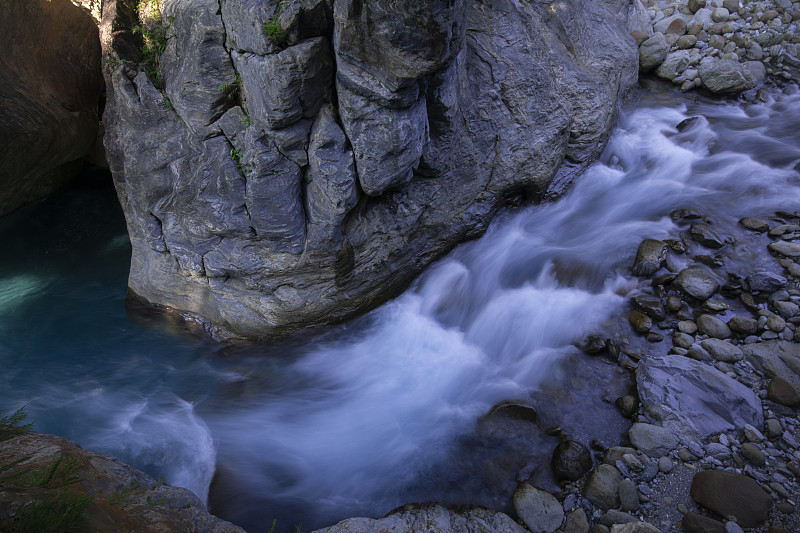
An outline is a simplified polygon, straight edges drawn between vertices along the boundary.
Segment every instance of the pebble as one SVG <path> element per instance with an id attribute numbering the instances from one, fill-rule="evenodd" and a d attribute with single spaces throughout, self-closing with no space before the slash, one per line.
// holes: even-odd
<path id="1" fill-rule="evenodd" d="M 718 339 L 725 339 L 731 336 L 731 330 L 725 322 L 713 315 L 703 314 L 697 318 L 696 323 L 699 331 L 711 337 Z"/>
<path id="2" fill-rule="evenodd" d="M 744 443 L 741 448 L 741 453 L 745 460 L 758 467 L 763 467 L 766 463 L 766 459 L 764 455 L 759 448 L 754 445 L 750 443 Z"/>
<path id="3" fill-rule="evenodd" d="M 697 332 L 698 328 L 695 322 L 688 320 L 683 320 L 685 321 L 680 321 L 677 325 L 679 331 L 686 334 L 691 335 Z"/>

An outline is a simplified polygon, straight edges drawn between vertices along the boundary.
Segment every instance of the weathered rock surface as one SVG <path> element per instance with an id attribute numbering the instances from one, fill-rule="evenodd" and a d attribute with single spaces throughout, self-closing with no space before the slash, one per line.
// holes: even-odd
<path id="1" fill-rule="evenodd" d="M 95 145 L 98 128 L 98 103 L 102 85 L 100 44 L 96 25 L 90 16 L 67 0 L 8 0 L 3 2 L 0 24 L 0 117 L 0 185 L 0 217 L 46 196 L 64 185 L 82 169 L 82 157 Z"/>
<path id="2" fill-rule="evenodd" d="M 29 433 L 0 442 L 0 468 L 4 469 L 0 483 L 0 531 L 14 531 L 13 521 L 18 512 L 30 501 L 40 501 L 55 494 L 65 494 L 77 497 L 91 497 L 91 501 L 83 512 L 83 531 L 101 532 L 136 531 L 219 533 L 244 533 L 243 529 L 209 514 L 198 497 L 187 489 L 162 484 L 144 473 L 103 454 L 83 449 L 76 443 L 55 436 Z M 20 486 L 14 482 L 29 476 L 43 475 L 51 471 L 55 471 L 53 488 L 31 487 L 24 483 Z M 57 485 L 66 478 L 76 478 L 74 483 Z M 62 474 L 69 463 L 73 464 L 69 476 Z"/>
<path id="3" fill-rule="evenodd" d="M 755 480 L 746 476 L 726 471 L 710 470 L 698 473 L 694 476 L 690 491 L 691 498 L 695 501 L 725 517 L 732 516 L 736 517 L 737 523 L 743 527 L 749 528 L 754 527 L 767 520 L 772 504 L 772 499 L 759 485 Z"/>
<path id="4" fill-rule="evenodd" d="M 790 383 L 796 388 L 800 389 L 800 345 L 782 340 L 771 340 L 766 342 L 742 346 L 742 351 L 749 362 L 758 370 L 764 373 L 770 378 L 780 378 Z"/>
<path id="5" fill-rule="evenodd" d="M 424 531 L 432 533 L 482 533 L 488 531 L 500 533 L 526 533 L 526 529 L 519 525 L 507 515 L 481 508 L 476 508 L 458 512 L 450 510 L 439 504 L 409 504 L 380 519 L 360 518 L 350 518 L 330 527 L 318 530 L 312 533 L 372 533 L 386 531 L 405 533 Z"/>
<path id="6" fill-rule="evenodd" d="M 738 428 L 750 424 L 758 428 L 763 427 L 763 414 L 760 400 L 749 388 L 710 366 L 682 356 L 650 356 L 642 362 L 636 373 L 638 391 L 643 408 L 648 414 L 676 434 L 684 434 L 693 438 L 703 438 L 709 435 Z"/>
<path id="7" fill-rule="evenodd" d="M 265 338 L 309 326 L 339 321 L 375 306 L 402 290 L 416 274 L 462 239 L 478 236 L 503 202 L 522 193 L 536 197 L 559 195 L 582 167 L 597 157 L 615 119 L 618 99 L 635 84 L 638 51 L 628 32 L 646 15 L 639 2 L 572 0 L 555 12 L 543 4 L 505 0 L 493 3 L 431 0 L 419 2 L 305 0 L 300 2 L 237 0 L 218 0 L 163 1 L 167 43 L 161 61 L 163 92 L 137 66 L 140 44 L 130 28 L 137 22 L 130 0 L 106 1 L 101 31 L 105 54 L 116 67 L 107 70 L 108 102 L 104 116 L 109 163 L 126 216 L 133 249 L 129 288 L 148 302 L 194 314 L 223 337 Z M 262 30 L 265 21 L 278 24 L 284 35 L 272 43 Z"/>

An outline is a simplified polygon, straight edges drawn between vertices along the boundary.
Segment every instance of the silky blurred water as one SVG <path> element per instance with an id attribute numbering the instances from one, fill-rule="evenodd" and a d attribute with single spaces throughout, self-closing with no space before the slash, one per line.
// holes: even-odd
<path id="1" fill-rule="evenodd" d="M 235 352 L 212 347 L 168 329 L 132 320 L 124 306 L 130 249 L 121 212 L 110 187 L 68 190 L 0 221 L 0 410 L 27 405 L 38 431 L 60 434 L 197 492 L 216 513 L 253 531 L 266 531 L 277 517 L 280 530 L 313 529 L 353 515 L 381 516 L 402 503 L 435 499 L 456 503 L 476 502 L 507 511 L 517 469 L 544 470 L 556 440 L 541 433 L 513 443 L 477 435 L 475 422 L 497 402 L 512 398 L 534 402 L 544 422 L 559 424 L 584 443 L 595 437 L 610 446 L 626 427 L 609 403 L 630 381 L 613 368 L 577 354 L 571 343 L 603 326 L 638 286 L 626 276 L 638 243 L 644 237 L 665 238 L 677 231 L 667 214 L 675 208 L 694 207 L 724 227 L 744 216 L 768 216 L 776 207 L 794 211 L 800 204 L 800 95 L 796 90 L 773 94 L 766 103 L 699 101 L 642 89 L 628 102 L 601 161 L 589 169 L 561 201 L 500 214 L 483 238 L 462 245 L 423 274 L 406 293 L 364 317 L 323 334 Z M 755 264 L 768 260 L 759 253 L 743 254 L 739 260 Z M 700 117 L 680 133 L 676 126 L 688 117 Z"/>

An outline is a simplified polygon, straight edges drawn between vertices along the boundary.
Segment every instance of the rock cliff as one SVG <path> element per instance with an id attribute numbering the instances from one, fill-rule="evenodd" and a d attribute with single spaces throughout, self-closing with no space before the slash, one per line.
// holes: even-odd
<path id="1" fill-rule="evenodd" d="M 2 216 L 54 192 L 80 171 L 82 165 L 81 158 L 95 145 L 98 129 L 98 103 L 103 83 L 100 65 L 100 46 L 97 26 L 88 14 L 68 0 L 0 0 L 0 110 L 0 212 Z"/>
<path id="2" fill-rule="evenodd" d="M 375 306 L 402 291 L 416 274 L 460 241 L 480 235 L 495 212 L 511 199 L 557 197 L 584 165 L 597 157 L 615 119 L 619 100 L 637 81 L 638 48 L 628 33 L 647 17 L 639 0 L 541 2 L 514 0 L 285 0 L 163 0 L 149 28 L 132 0 L 106 1 L 100 33 L 107 61 L 106 151 L 134 248 L 128 287 L 147 302 L 194 314 L 221 337 L 267 338 L 305 327 L 339 321 Z"/>

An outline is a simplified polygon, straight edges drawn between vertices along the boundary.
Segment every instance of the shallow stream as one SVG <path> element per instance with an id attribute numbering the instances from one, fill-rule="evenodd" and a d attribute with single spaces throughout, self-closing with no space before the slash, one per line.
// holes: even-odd
<path id="1" fill-rule="evenodd" d="M 27 405 L 38 431 L 62 435 L 196 492 L 217 515 L 260 533 L 278 518 L 277 531 L 311 530 L 350 516 L 381 516 L 405 502 L 432 500 L 481 504 L 507 511 L 519 471 L 548 485 L 549 457 L 558 440 L 543 431 L 554 424 L 585 444 L 594 439 L 607 446 L 620 442 L 627 423 L 616 414 L 612 400 L 629 391 L 628 372 L 581 354 L 571 345 L 585 334 L 604 330 L 640 287 L 628 274 L 638 243 L 645 237 L 665 238 L 679 233 L 667 213 L 686 206 L 702 212 L 719 228 L 732 228 L 742 216 L 770 217 L 776 207 L 795 212 L 800 206 L 800 91 L 771 92 L 766 102 L 748 103 L 694 99 L 654 88 L 638 90 L 625 106 L 606 151 L 560 201 L 501 213 L 482 238 L 462 245 L 421 275 L 407 292 L 364 317 L 315 337 L 237 351 L 209 347 L 166 326 L 132 319 L 124 305 L 130 248 L 122 214 L 111 188 L 70 189 L 0 221 L 0 410 Z M 479 429 L 478 419 L 505 398 L 533 403 L 541 416 L 537 431 L 499 435 Z M 772 261 L 766 254 L 742 252 L 739 260 L 750 265 Z M 700 118 L 678 132 L 677 125 L 691 116 Z"/>

